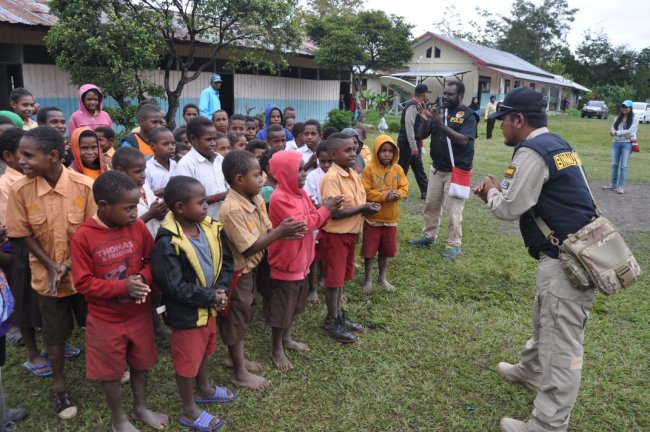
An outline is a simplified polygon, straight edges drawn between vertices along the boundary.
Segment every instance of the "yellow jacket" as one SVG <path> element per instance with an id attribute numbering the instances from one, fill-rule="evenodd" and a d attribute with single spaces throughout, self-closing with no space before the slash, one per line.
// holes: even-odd
<path id="1" fill-rule="evenodd" d="M 370 162 L 365 168 L 362 173 L 361 178 L 362 183 L 366 192 L 366 198 L 368 202 L 373 202 L 378 203 L 382 206 L 379 212 L 365 218 L 372 223 L 379 223 L 394 224 L 398 222 L 400 210 L 400 200 L 386 201 L 387 194 L 391 191 L 398 191 L 401 200 L 408 196 L 409 182 L 401 166 L 397 164 L 399 154 L 399 150 L 393 139 L 387 135 L 381 135 L 376 138 L 373 149 L 373 156 Z M 388 166 L 384 168 L 379 159 L 379 151 L 384 144 L 390 144 L 394 149 L 392 160 Z"/>

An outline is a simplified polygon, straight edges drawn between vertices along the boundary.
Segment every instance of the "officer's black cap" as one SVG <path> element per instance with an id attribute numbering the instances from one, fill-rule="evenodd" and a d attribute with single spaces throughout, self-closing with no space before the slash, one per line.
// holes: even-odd
<path id="1" fill-rule="evenodd" d="M 497 111 L 489 116 L 490 119 L 500 119 L 506 114 L 510 112 L 517 112 L 527 114 L 537 114 L 546 112 L 546 103 L 541 93 L 530 88 L 521 87 L 512 90 L 507 93 L 503 102 L 499 102 L 497 105 Z"/>

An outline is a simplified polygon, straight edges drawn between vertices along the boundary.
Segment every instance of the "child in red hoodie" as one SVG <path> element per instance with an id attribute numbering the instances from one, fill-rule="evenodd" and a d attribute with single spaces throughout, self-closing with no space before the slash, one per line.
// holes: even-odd
<path id="1" fill-rule="evenodd" d="M 120 381 L 126 364 L 131 368 L 131 383 L 134 401 L 132 417 L 149 425 L 155 429 L 162 429 L 168 422 L 168 416 L 150 410 L 146 405 L 146 391 L 147 373 L 157 362 L 149 296 L 152 277 L 150 255 L 154 241 L 143 221 L 137 218 L 137 207 L 140 197 L 139 187 L 125 174 L 118 171 L 110 171 L 99 176 L 93 185 L 93 193 L 98 209 L 96 215 L 86 220 L 75 233 L 70 243 L 72 276 L 77 290 L 84 295 L 88 303 L 88 315 L 86 325 L 86 373 L 89 380 L 101 381 L 112 416 L 112 431 L 134 430 L 122 406 Z"/>
<path id="2" fill-rule="evenodd" d="M 269 217 L 274 227 L 287 218 L 306 223 L 307 233 L 301 239 L 277 240 L 268 247 L 268 259 L 271 270 L 271 296 L 265 307 L 265 320 L 272 328 L 272 357 L 274 365 L 280 370 L 290 370 L 293 366 L 284 353 L 284 348 L 302 351 L 308 351 L 307 345 L 291 340 L 291 328 L 295 316 L 304 310 L 308 294 L 307 277 L 315 252 L 315 240 L 313 232 L 323 226 L 331 216 L 331 210 L 337 209 L 343 204 L 343 196 L 325 198 L 320 208 L 316 209 L 311 200 L 303 189 L 306 177 L 306 173 L 300 152 L 282 151 L 275 154 L 269 165 L 273 176 L 277 181 L 277 186 L 271 198 Z"/>

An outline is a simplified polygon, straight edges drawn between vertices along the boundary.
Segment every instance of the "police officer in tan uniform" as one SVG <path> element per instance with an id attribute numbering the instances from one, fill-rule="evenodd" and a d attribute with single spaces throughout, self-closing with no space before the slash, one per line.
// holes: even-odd
<path id="1" fill-rule="evenodd" d="M 513 158 L 501 182 L 489 175 L 474 191 L 486 203 L 489 210 L 499 219 L 510 220 L 518 219 L 524 242 L 531 256 L 538 260 L 535 300 L 533 306 L 533 334 L 522 349 L 518 364 L 500 362 L 496 371 L 506 379 L 522 383 L 537 392 L 528 421 L 521 421 L 505 417 L 500 422 L 501 430 L 507 432 L 530 431 L 566 431 L 579 389 L 583 362 L 583 342 L 585 325 L 589 316 L 594 296 L 594 288 L 581 289 L 570 282 L 558 259 L 559 248 L 546 239 L 537 226 L 529 211 L 533 210 L 553 231 L 560 242 L 585 225 L 595 216 L 595 207 L 580 168 L 580 159 L 565 140 L 547 130 L 546 105 L 541 94 L 529 88 L 517 88 L 508 93 L 503 102 L 491 118 L 502 120 L 501 128 L 507 145 L 515 147 Z"/>

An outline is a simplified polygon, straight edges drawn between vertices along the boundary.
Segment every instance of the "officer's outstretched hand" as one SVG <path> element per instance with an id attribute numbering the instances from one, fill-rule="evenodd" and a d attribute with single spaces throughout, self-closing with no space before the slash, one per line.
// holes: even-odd
<path id="1" fill-rule="evenodd" d="M 479 196 L 483 202 L 487 203 L 487 199 L 488 193 L 491 189 L 495 188 L 499 191 L 502 191 L 498 180 L 493 175 L 489 175 L 484 178 L 481 184 L 474 189 L 474 194 Z"/>

